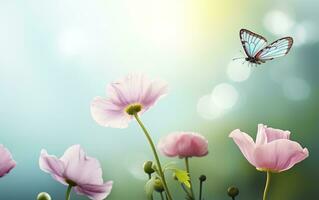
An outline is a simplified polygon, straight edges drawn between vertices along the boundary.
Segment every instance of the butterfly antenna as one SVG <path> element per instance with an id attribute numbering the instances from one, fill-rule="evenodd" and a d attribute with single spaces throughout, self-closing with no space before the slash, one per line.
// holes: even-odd
<path id="1" fill-rule="evenodd" d="M 231 59 L 234 61 L 235 60 L 244 59 L 246 57 L 239 57 Z"/>

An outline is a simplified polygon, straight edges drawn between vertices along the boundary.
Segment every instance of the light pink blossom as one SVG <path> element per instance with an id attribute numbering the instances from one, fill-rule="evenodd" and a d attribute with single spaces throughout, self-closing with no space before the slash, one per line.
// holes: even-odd
<path id="1" fill-rule="evenodd" d="M 247 134 L 237 129 L 231 132 L 229 136 L 232 138 L 248 161 L 259 170 L 265 171 L 280 172 L 284 171 L 289 169 L 306 158 L 307 158 L 309 154 L 307 148 L 302 148 L 300 144 L 294 141 L 290 141 L 290 132 L 272 128 L 269 128 L 263 124 L 259 124 L 258 127 L 256 142 Z"/>
<path id="2" fill-rule="evenodd" d="M 145 75 L 141 74 L 129 74 L 129 75 L 120 80 L 114 82 L 108 85 L 106 92 L 108 96 L 107 98 L 99 97 L 95 97 L 91 104 L 91 113 L 94 120 L 99 124 L 103 126 L 117 128 L 126 128 L 128 124 L 133 118 L 132 114 L 128 114 L 128 109 L 136 106 L 140 109 L 138 113 L 140 115 L 147 110 L 156 103 L 159 98 L 166 94 L 168 88 L 166 83 L 162 81 L 158 80 L 152 80 L 148 79 Z"/>
<path id="3" fill-rule="evenodd" d="M 62 157 L 58 159 L 58 158 L 52 155 L 48 155 L 47 150 L 42 150 L 39 160 L 39 164 L 41 169 L 46 172 L 51 174 L 54 179 L 65 185 L 72 185 L 77 193 L 81 195 L 85 195 L 94 200 L 101 200 L 105 198 L 110 194 L 112 187 L 113 181 L 103 182 L 102 174 L 102 170 L 100 164 L 98 160 L 94 158 L 86 156 L 84 150 L 78 145 L 73 145 L 67 149 Z"/>
<path id="4" fill-rule="evenodd" d="M 13 159 L 11 154 L 8 149 L 7 149 L 2 145 L 0 145 L 0 177 L 2 177 L 8 173 L 16 166 L 16 162 Z"/>
<path id="5" fill-rule="evenodd" d="M 173 157 L 177 156 L 181 158 L 188 157 L 200 157 L 204 156 L 208 154 L 208 142 L 206 138 L 201 135 L 197 133 L 191 132 L 174 132 L 161 139 L 158 144 L 158 148 L 161 153 L 169 157 Z"/>

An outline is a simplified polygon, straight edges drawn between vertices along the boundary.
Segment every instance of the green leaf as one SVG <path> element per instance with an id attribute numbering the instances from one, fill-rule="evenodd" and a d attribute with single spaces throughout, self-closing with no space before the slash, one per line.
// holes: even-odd
<path id="1" fill-rule="evenodd" d="M 190 178 L 188 173 L 187 172 L 187 171 L 179 169 L 173 169 L 173 170 L 178 181 L 182 183 L 189 188 L 191 187 L 190 182 Z"/>
<path id="2" fill-rule="evenodd" d="M 149 179 L 145 185 L 145 189 L 146 195 L 148 200 L 153 200 L 153 196 L 152 196 L 154 191 L 155 177 L 152 177 L 150 180 Z"/>

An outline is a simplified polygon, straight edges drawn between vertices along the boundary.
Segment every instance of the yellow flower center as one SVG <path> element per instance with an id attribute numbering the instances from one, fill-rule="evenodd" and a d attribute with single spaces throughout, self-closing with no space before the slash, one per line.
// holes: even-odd
<path id="1" fill-rule="evenodd" d="M 138 103 L 136 103 L 128 105 L 125 109 L 125 112 L 130 115 L 134 115 L 142 110 L 142 105 Z"/>

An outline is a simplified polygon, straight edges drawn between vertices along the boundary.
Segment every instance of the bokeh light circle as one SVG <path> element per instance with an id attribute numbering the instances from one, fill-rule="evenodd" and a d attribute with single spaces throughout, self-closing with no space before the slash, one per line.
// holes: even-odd
<path id="1" fill-rule="evenodd" d="M 267 30 L 276 35 L 280 35 L 280 36 L 288 34 L 290 29 L 293 27 L 295 23 L 293 19 L 285 13 L 282 11 L 276 10 L 274 10 L 267 13 L 264 19 L 264 24 L 267 29 Z"/>
<path id="2" fill-rule="evenodd" d="M 251 68 L 246 65 L 242 64 L 242 61 L 231 61 L 228 66 L 227 70 L 227 74 L 230 80 L 237 82 L 241 82 L 247 80 L 249 77 L 251 73 Z"/>
<path id="3" fill-rule="evenodd" d="M 222 83 L 218 85 L 213 89 L 211 96 L 213 103 L 218 107 L 222 109 L 229 109 L 231 108 L 237 103 L 239 95 L 235 87 L 230 84 L 226 83 Z"/>
<path id="4" fill-rule="evenodd" d="M 211 95 L 203 95 L 199 100 L 197 104 L 197 111 L 199 115 L 203 118 L 208 120 L 212 120 L 217 118 L 221 116 L 222 115 L 224 110 L 218 107 L 214 104 L 212 100 Z"/>

